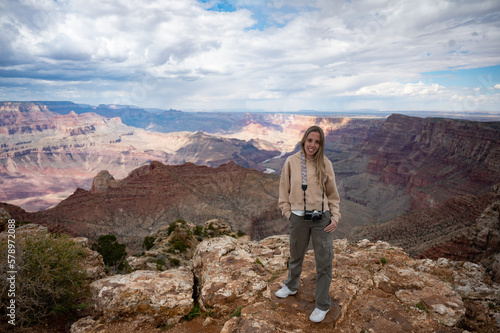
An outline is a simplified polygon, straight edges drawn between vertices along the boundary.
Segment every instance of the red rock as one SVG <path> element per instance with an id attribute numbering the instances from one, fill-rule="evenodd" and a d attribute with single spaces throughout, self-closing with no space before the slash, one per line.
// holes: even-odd
<path id="1" fill-rule="evenodd" d="M 76 236 L 84 236 L 95 241 L 99 235 L 111 233 L 116 235 L 118 239 L 133 248 L 139 248 L 145 236 L 165 225 L 180 219 L 201 225 L 212 218 L 219 218 L 228 222 L 234 231 L 241 230 L 255 239 L 284 232 L 287 226 L 277 207 L 279 177 L 240 167 L 233 162 L 214 168 L 188 163 L 176 166 L 167 166 L 157 161 L 133 170 L 128 177 L 116 181 L 107 172 L 101 172 L 94 181 L 95 186 L 91 192 L 79 188 L 73 194 L 53 208 L 44 211 L 29 213 L 4 206 L 11 214 L 56 229 L 63 229 Z"/>
<path id="2" fill-rule="evenodd" d="M 493 185 L 500 182 L 500 124 L 496 122 L 479 122 L 434 118 L 425 118 L 410 117 L 396 114 L 389 117 L 375 134 L 368 139 L 362 148 L 363 152 L 371 156 L 366 171 L 371 174 L 380 175 L 382 183 L 405 186 L 412 199 L 411 208 L 431 207 L 436 202 L 441 202 L 454 196 L 468 194 L 476 194 Z M 444 189 L 437 194 L 432 193 L 438 188 Z"/>

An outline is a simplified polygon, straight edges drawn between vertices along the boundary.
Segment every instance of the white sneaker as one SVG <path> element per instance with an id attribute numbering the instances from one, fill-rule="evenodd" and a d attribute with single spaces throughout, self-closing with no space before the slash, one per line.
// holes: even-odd
<path id="1" fill-rule="evenodd" d="M 291 295 L 294 295 L 298 292 L 296 291 L 291 291 L 285 284 L 281 289 L 276 292 L 275 295 L 280 298 L 285 298 Z"/>
<path id="2" fill-rule="evenodd" d="M 314 322 L 318 323 L 324 320 L 327 313 L 328 313 L 329 309 L 325 311 L 315 308 L 315 309 L 310 316 L 309 319 Z"/>

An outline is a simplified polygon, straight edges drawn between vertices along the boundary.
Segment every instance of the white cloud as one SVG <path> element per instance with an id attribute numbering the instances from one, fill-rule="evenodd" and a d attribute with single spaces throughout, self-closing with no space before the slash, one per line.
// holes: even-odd
<path id="1" fill-rule="evenodd" d="M 391 82 L 386 82 L 371 86 L 365 86 L 356 91 L 346 93 L 347 96 L 377 96 L 381 97 L 392 96 L 427 96 L 440 95 L 444 93 L 444 87 L 442 87 L 437 84 L 424 84 L 423 82 L 402 84 L 403 83 Z"/>
<path id="2" fill-rule="evenodd" d="M 120 0 L 103 2 L 95 0 L 37 1 L 25 0 L 0 4 L 0 73 L 3 79 L 2 99 L 22 99 L 23 92 L 12 82 L 11 98 L 8 77 L 25 78 L 37 93 L 55 99 L 68 97 L 68 91 L 75 91 L 79 101 L 96 104 L 103 103 L 129 102 L 146 106 L 169 108 L 209 108 L 258 106 L 264 108 L 290 110 L 302 108 L 321 109 L 360 104 L 354 99 L 362 97 L 382 108 L 396 107 L 395 98 L 428 98 L 429 108 L 446 107 L 441 97 L 457 93 L 435 82 L 424 82 L 421 73 L 456 68 L 472 68 L 498 65 L 500 37 L 497 20 L 500 4 L 493 0 L 474 2 L 432 1 L 401 1 L 391 2 L 370 0 L 347 2 L 324 0 L 309 1 L 301 0 L 285 1 L 243 0 L 235 1 L 235 12 L 208 11 L 217 1 L 205 5 L 195 0 L 171 1 L 150 0 L 145 2 Z M 72 87 L 58 90 L 58 85 L 41 86 L 38 80 L 65 81 Z M 149 89 L 144 79 L 155 82 L 155 89 Z M 369 99 L 390 96 L 386 101 Z M 23 99 L 34 99 L 27 94 Z"/>

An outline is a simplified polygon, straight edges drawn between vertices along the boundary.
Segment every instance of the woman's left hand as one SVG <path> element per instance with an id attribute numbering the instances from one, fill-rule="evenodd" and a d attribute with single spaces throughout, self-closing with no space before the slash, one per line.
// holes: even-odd
<path id="1" fill-rule="evenodd" d="M 324 231 L 330 233 L 334 232 L 336 230 L 338 223 L 337 221 L 333 219 L 333 216 L 331 219 L 331 223 L 327 226 L 325 227 Z"/>

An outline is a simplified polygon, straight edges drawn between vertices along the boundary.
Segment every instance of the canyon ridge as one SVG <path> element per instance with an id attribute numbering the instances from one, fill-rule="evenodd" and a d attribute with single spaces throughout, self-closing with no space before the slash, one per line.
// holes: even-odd
<path id="1" fill-rule="evenodd" d="M 497 199 L 493 187 L 500 182 L 500 123 L 437 118 L 423 118 L 394 114 L 385 119 L 335 117 L 287 114 L 186 114 L 175 110 L 153 113 L 145 111 L 101 106 L 89 110 L 70 103 L 41 103 L 1 102 L 0 107 L 0 169 L 4 206 L 16 218 L 44 224 L 53 229 L 84 235 L 93 240 L 100 234 L 114 233 L 134 248 L 149 232 L 177 219 L 184 219 L 198 224 L 209 218 L 225 218 L 235 230 L 240 230 L 257 239 L 286 232 L 286 221 L 280 217 L 277 208 L 278 175 L 286 157 L 297 151 L 300 134 L 311 124 L 321 125 L 326 134 L 325 153 L 333 163 L 341 198 L 342 220 L 334 237 L 358 240 L 362 237 L 385 240 L 390 235 L 405 235 L 400 231 L 405 221 L 412 221 L 411 216 L 430 216 L 429 228 L 414 222 L 413 235 L 418 234 L 421 240 L 405 236 L 390 242 L 402 246 L 413 255 L 437 255 L 454 252 L 436 246 L 454 241 L 460 235 L 444 231 L 472 227 L 483 211 Z M 451 220 L 429 212 L 451 206 L 453 212 L 466 218 Z M 192 129 L 198 122 L 206 132 L 155 132 L 150 130 Z M 496 252 L 495 241 L 486 246 Z M 396 226 L 387 234 L 388 225 Z M 187 128 L 181 128 L 187 118 Z M 128 126 L 121 121 L 127 118 Z"/>

